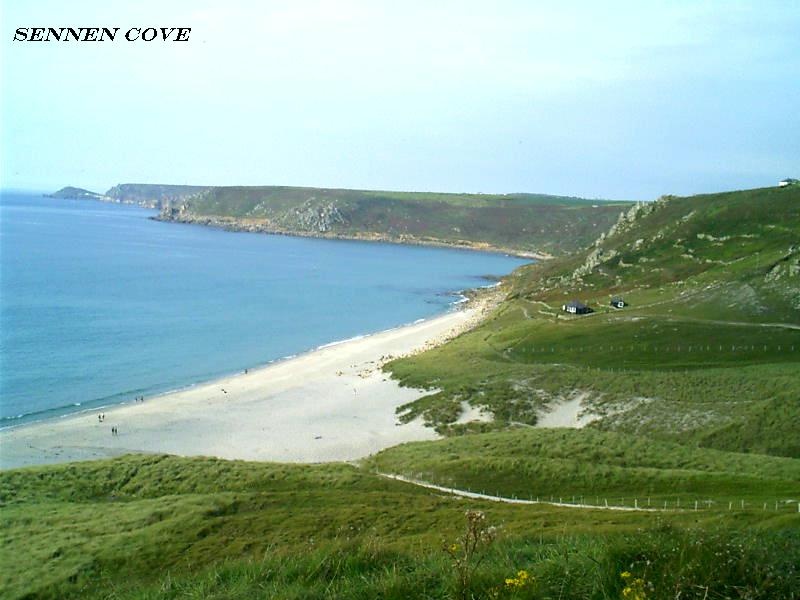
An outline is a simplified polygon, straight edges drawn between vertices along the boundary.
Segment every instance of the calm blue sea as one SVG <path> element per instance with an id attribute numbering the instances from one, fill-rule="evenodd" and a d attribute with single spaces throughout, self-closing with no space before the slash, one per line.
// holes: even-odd
<path id="1" fill-rule="evenodd" d="M 0 195 L 0 426 L 8 426 L 161 393 L 305 351 L 324 344 L 401 325 L 447 311 L 457 299 L 457 290 L 489 284 L 484 276 L 505 274 L 526 261 L 502 255 L 443 249 L 226 232 L 197 226 L 162 223 L 148 219 L 155 211 L 128 206 L 45 198 L 39 195 L 5 192 Z"/>

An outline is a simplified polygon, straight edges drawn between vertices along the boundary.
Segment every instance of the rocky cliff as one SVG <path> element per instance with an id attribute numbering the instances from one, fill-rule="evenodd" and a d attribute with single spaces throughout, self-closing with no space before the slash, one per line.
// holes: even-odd
<path id="1" fill-rule="evenodd" d="M 109 189 L 105 195 L 110 201 L 126 204 L 133 204 L 150 208 L 159 208 L 174 203 L 178 203 L 202 193 L 211 188 L 203 186 L 177 185 L 149 184 L 119 184 Z"/>

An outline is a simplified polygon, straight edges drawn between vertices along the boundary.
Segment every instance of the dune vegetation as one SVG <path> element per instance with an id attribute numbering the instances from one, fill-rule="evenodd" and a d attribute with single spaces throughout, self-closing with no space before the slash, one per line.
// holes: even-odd
<path id="1" fill-rule="evenodd" d="M 619 598 L 627 585 L 621 574 L 629 572 L 647 586 L 647 598 L 687 598 L 718 597 L 788 597 L 797 589 L 800 546 L 796 505 L 764 508 L 752 498 L 743 509 L 670 510 L 657 512 L 596 510 L 540 505 L 525 506 L 461 499 L 381 477 L 372 466 L 434 469 L 437 463 L 449 470 L 453 451 L 460 452 L 504 491 L 557 487 L 569 475 L 552 466 L 540 482 L 526 470 L 494 471 L 515 444 L 495 435 L 476 459 L 481 436 L 391 450 L 366 465 L 287 465 L 155 456 L 129 456 L 111 460 L 1 472 L 2 529 L 0 594 L 5 598 L 442 598 L 465 597 L 540 598 Z M 720 476 L 702 490 L 722 497 L 737 493 L 736 486 L 763 467 L 770 489 L 748 491 L 759 498 L 784 493 L 797 471 L 791 459 L 737 458 L 711 452 L 692 460 L 695 470 Z M 655 486 L 684 481 L 687 472 L 670 467 L 677 456 L 662 465 L 644 458 L 638 468 L 634 458 L 626 470 L 647 469 L 658 471 Z M 464 557 L 465 511 L 481 511 L 484 536 L 472 555 Z M 475 568 L 462 588 L 456 558 Z M 612 475 L 614 491 L 623 491 L 626 477 Z M 590 483 L 598 473 L 594 466 L 585 471 Z M 432 462 L 422 465 L 420 451 Z M 469 441 L 456 450 L 455 441 Z M 730 472 L 739 463 L 742 473 Z"/>

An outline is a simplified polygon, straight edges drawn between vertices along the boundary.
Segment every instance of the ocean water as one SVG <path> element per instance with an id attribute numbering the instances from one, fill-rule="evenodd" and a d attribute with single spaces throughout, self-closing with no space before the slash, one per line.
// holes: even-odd
<path id="1" fill-rule="evenodd" d="M 259 365 L 337 341 L 428 318 L 451 309 L 460 290 L 491 284 L 487 277 L 506 274 L 525 261 L 503 255 L 456 250 L 228 232 L 197 226 L 155 222 L 152 210 L 87 201 L 58 200 L 31 194 L 4 192 L 0 195 L 0 428 L 153 395 Z"/>

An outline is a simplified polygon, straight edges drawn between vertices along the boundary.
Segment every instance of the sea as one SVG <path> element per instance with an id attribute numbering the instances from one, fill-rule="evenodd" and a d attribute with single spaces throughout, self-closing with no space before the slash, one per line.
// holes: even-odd
<path id="1" fill-rule="evenodd" d="M 7 427 L 131 401 L 137 396 L 153 396 L 293 356 L 321 346 L 430 318 L 455 308 L 465 289 L 491 285 L 496 278 L 529 261 L 511 256 L 454 249 L 231 232 L 200 226 L 152 221 L 155 211 L 133 206 L 48 198 L 39 193 L 4 191 L 0 193 L 0 427 Z"/>

